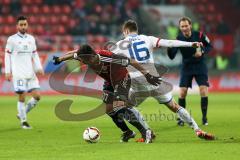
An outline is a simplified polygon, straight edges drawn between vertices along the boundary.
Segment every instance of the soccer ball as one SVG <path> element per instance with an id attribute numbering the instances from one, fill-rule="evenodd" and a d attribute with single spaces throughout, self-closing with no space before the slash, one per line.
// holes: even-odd
<path id="1" fill-rule="evenodd" d="M 83 138 L 86 142 L 91 143 L 95 143 L 99 141 L 100 137 L 100 131 L 95 127 L 89 127 L 86 129 L 85 130 L 83 134 Z"/>

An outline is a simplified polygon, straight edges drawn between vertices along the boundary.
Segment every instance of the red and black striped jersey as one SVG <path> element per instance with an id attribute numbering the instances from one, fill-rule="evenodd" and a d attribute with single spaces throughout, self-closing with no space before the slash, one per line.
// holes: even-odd
<path id="1" fill-rule="evenodd" d="M 89 67 L 97 74 L 101 77 L 106 81 L 110 83 L 111 84 L 115 82 L 119 81 L 125 78 L 128 73 L 127 69 L 126 68 L 119 65 L 108 62 L 102 62 L 99 64 L 89 64 Z M 101 56 L 105 57 L 109 57 L 111 58 L 113 57 L 113 53 L 107 50 L 95 50 L 95 52 Z"/>

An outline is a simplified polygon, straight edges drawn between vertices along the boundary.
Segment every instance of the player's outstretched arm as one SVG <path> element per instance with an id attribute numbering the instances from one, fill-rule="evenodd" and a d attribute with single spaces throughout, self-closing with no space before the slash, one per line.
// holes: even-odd
<path id="1" fill-rule="evenodd" d="M 197 48 L 201 46 L 202 44 L 199 42 L 188 42 L 177 40 L 172 40 L 160 39 L 157 46 L 162 47 L 192 47 Z"/>
<path id="2" fill-rule="evenodd" d="M 64 55 L 59 57 L 55 56 L 53 56 L 53 64 L 57 65 L 64 61 L 74 59 L 74 55 L 76 52 L 76 50 L 68 52 Z"/>

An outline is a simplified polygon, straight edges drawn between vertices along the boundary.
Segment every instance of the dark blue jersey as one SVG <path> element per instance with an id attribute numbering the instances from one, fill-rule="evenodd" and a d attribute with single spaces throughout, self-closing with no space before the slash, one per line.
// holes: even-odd
<path id="1" fill-rule="evenodd" d="M 207 73 L 207 67 L 205 63 L 205 57 L 204 55 L 208 53 L 212 48 L 210 41 L 206 35 L 201 32 L 196 31 L 192 31 L 192 33 L 191 37 L 188 38 L 184 37 L 182 33 L 179 33 L 178 37 L 177 35 L 177 40 L 185 41 L 190 42 L 202 42 L 203 44 L 202 51 L 203 55 L 200 57 L 194 57 L 195 51 L 196 53 L 196 48 L 190 47 L 179 47 L 169 48 L 168 51 L 168 55 L 170 59 L 174 59 L 179 49 L 182 55 L 182 73 L 186 73 L 197 74 Z"/>

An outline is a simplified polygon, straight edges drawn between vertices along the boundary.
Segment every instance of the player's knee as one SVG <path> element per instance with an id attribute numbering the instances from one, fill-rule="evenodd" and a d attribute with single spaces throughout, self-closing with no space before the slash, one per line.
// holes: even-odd
<path id="1" fill-rule="evenodd" d="M 180 106 L 173 100 L 171 100 L 171 101 L 165 104 L 171 111 L 176 113 Z"/>
<path id="2" fill-rule="evenodd" d="M 25 97 L 24 93 L 20 93 L 22 94 L 18 94 L 18 98 L 19 102 L 25 102 Z"/>
<path id="3" fill-rule="evenodd" d="M 200 93 L 201 97 L 207 97 L 208 93 L 207 95 L 207 92 L 203 91 L 201 92 Z"/>
<path id="4" fill-rule="evenodd" d="M 181 89 L 180 88 L 180 93 L 179 97 L 183 99 L 184 98 L 186 98 L 187 94 L 187 90 Z"/>
<path id="5" fill-rule="evenodd" d="M 207 87 L 201 87 L 200 89 L 200 93 L 201 97 L 206 97 L 208 95 L 208 91 Z"/>
<path id="6" fill-rule="evenodd" d="M 106 104 L 106 112 L 109 116 L 110 115 L 113 113 L 113 105 L 111 104 Z"/>
<path id="7" fill-rule="evenodd" d="M 40 95 L 36 95 L 38 96 L 34 96 L 34 99 L 38 101 L 40 101 L 41 97 Z"/>

